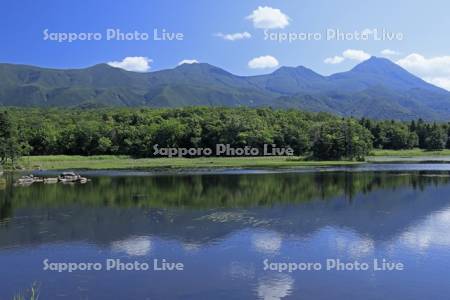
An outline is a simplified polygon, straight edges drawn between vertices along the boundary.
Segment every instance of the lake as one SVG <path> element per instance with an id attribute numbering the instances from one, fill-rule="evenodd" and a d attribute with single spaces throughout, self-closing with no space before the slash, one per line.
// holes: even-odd
<path id="1" fill-rule="evenodd" d="M 12 187 L 13 178 L 8 175 L 6 185 L 0 186 L 0 299 L 11 299 L 15 294 L 30 288 L 33 283 L 39 285 L 40 299 L 441 299 L 449 298 L 450 249 L 450 164 L 375 164 L 356 167 L 304 170 L 231 170 L 171 172 L 107 171 L 82 173 L 93 180 L 84 185 L 36 184 L 26 187 Z"/>

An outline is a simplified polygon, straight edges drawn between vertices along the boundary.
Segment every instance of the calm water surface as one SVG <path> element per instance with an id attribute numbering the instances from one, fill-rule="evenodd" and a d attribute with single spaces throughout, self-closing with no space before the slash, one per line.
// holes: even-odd
<path id="1" fill-rule="evenodd" d="M 10 299 L 18 292 L 26 290 L 34 281 L 40 284 L 40 299 L 449 299 L 450 292 L 450 165 L 428 165 L 378 165 L 355 168 L 339 168 L 306 172 L 232 171 L 211 173 L 199 172 L 173 175 L 138 172 L 90 172 L 92 181 L 84 185 L 49 185 L 37 184 L 27 187 L 13 187 L 9 177 L 6 185 L 0 185 L 0 299 Z M 154 259 L 184 263 L 184 271 L 94 271 L 56 272 L 43 270 L 45 258 L 52 262 L 101 262 L 104 267 L 107 259 L 153 264 Z M 275 270 L 264 270 L 265 262 L 315 262 L 323 265 L 320 271 L 279 272 Z M 326 270 L 326 259 L 339 259 L 345 263 L 352 262 L 369 263 L 370 269 L 366 271 L 348 271 Z M 405 269 L 401 271 L 373 271 L 373 259 L 402 263 Z"/>

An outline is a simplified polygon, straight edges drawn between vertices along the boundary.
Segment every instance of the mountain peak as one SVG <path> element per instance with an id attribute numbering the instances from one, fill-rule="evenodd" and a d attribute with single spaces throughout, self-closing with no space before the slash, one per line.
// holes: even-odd
<path id="1" fill-rule="evenodd" d="M 370 88 L 381 87 L 388 88 L 394 91 L 426 90 L 438 93 L 443 93 L 443 90 L 426 82 L 420 78 L 407 71 L 397 64 L 388 59 L 373 56 L 369 59 L 359 64 L 349 71 L 332 75 L 328 77 L 333 80 L 335 79 L 341 81 L 341 90 L 343 82 L 345 82 L 344 88 L 349 89 L 355 89 L 360 90 Z"/>
<path id="2" fill-rule="evenodd" d="M 367 60 L 366 60 L 354 67 L 351 71 L 378 73 L 384 73 L 389 72 L 393 70 L 399 71 L 406 72 L 406 71 L 396 64 L 390 60 L 385 58 L 378 57 L 372 56 L 372 57 Z"/>
<path id="3" fill-rule="evenodd" d="M 211 69 L 217 69 L 219 68 L 208 63 L 184 63 L 179 65 L 174 69 L 206 69 L 204 70 Z"/>
<path id="4" fill-rule="evenodd" d="M 316 78 L 322 78 L 323 76 L 317 73 L 310 69 L 303 66 L 291 67 L 285 66 L 283 66 L 273 72 L 272 74 L 275 75 L 288 75 L 297 77 Z"/>
<path id="5" fill-rule="evenodd" d="M 94 70 L 103 70 L 118 69 L 125 70 L 117 67 L 114 67 L 106 63 L 99 63 L 87 68 L 87 69 Z"/>
<path id="6" fill-rule="evenodd" d="M 206 74 L 218 74 L 230 76 L 229 75 L 233 76 L 232 75 L 232 74 L 220 68 L 210 64 L 206 63 L 194 63 L 190 64 L 186 63 L 176 67 L 175 70 L 179 71 L 183 73 L 188 73 L 197 74 L 201 73 Z"/>

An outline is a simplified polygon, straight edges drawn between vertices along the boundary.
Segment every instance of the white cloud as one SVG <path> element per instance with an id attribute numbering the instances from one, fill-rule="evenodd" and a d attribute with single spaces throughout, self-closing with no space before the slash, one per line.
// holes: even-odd
<path id="1" fill-rule="evenodd" d="M 146 57 L 126 57 L 121 61 L 114 61 L 108 62 L 108 66 L 109 65 L 113 67 L 120 68 L 128 71 L 139 72 L 148 72 L 151 68 L 150 64 L 154 61 Z"/>
<path id="2" fill-rule="evenodd" d="M 434 77 L 428 78 L 430 77 L 425 77 L 424 80 L 432 84 L 450 91 L 450 78 Z"/>
<path id="3" fill-rule="evenodd" d="M 422 55 L 415 53 L 409 55 L 404 58 L 397 61 L 399 65 L 409 70 L 424 76 L 450 76 L 450 56 L 444 56 L 427 58 Z"/>
<path id="4" fill-rule="evenodd" d="M 248 62 L 248 67 L 252 69 L 256 69 L 273 68 L 277 67 L 279 64 L 278 60 L 274 57 L 269 55 L 265 56 L 262 56 L 254 58 Z"/>
<path id="5" fill-rule="evenodd" d="M 199 63 L 199 61 L 195 59 L 187 59 L 180 61 L 178 64 L 178 66 L 185 64 L 194 64 Z"/>
<path id="6" fill-rule="evenodd" d="M 383 56 L 395 56 L 400 55 L 400 52 L 393 50 L 389 49 L 385 49 L 380 52 Z"/>
<path id="7" fill-rule="evenodd" d="M 214 35 L 228 41 L 233 41 L 245 39 L 249 39 L 251 38 L 251 34 L 248 32 L 243 32 L 239 33 L 232 33 L 228 34 L 220 33 Z"/>
<path id="8" fill-rule="evenodd" d="M 344 57 L 340 56 L 336 56 L 332 57 L 329 57 L 324 60 L 324 63 L 329 64 L 338 64 L 342 63 L 345 59 Z"/>
<path id="9" fill-rule="evenodd" d="M 345 58 L 358 61 L 363 61 L 368 59 L 372 56 L 371 55 L 363 51 L 363 50 L 347 49 L 342 54 Z"/>
<path id="10" fill-rule="evenodd" d="M 347 59 L 351 60 L 355 60 L 361 62 L 370 58 L 372 56 L 371 55 L 362 50 L 348 49 L 342 53 L 342 56 L 338 55 L 337 56 L 329 57 L 324 60 L 324 63 L 329 64 L 339 64 L 343 62 Z"/>
<path id="11" fill-rule="evenodd" d="M 289 25 L 290 18 L 279 9 L 274 8 L 266 6 L 260 6 L 253 11 L 251 15 L 247 16 L 247 20 L 248 19 L 252 21 L 255 28 L 264 29 L 268 29 L 283 28 Z"/>
<path id="12" fill-rule="evenodd" d="M 445 89 L 450 90 L 450 56 L 443 56 L 433 57 L 427 58 L 420 54 L 416 53 L 413 53 L 397 61 L 396 63 L 410 72 L 418 76 L 431 83 L 441 87 Z"/>

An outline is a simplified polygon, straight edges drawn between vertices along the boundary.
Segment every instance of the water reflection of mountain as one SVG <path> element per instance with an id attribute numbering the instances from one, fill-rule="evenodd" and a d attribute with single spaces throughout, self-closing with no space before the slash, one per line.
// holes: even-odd
<path id="1" fill-rule="evenodd" d="M 158 238 L 178 240 L 183 243 L 200 245 L 217 241 L 233 233 L 246 228 L 264 228 L 285 235 L 307 236 L 327 226 L 341 227 L 352 230 L 377 242 L 386 241 L 403 232 L 412 225 L 449 205 L 450 178 L 443 176 L 430 176 L 418 173 L 409 175 L 382 173 L 316 173 L 312 174 L 281 174 L 210 176 L 185 176 L 97 178 L 90 184 L 84 186 L 38 185 L 26 188 L 14 189 L 8 188 L 0 193 L 2 200 L 1 213 L 3 220 L 0 224 L 0 248 L 18 245 L 36 245 L 58 241 L 87 241 L 105 245 L 134 236 L 153 236 Z"/>

